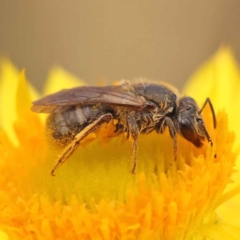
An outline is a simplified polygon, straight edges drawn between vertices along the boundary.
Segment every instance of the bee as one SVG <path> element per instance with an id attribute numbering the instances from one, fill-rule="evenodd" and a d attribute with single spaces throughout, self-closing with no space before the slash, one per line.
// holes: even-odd
<path id="1" fill-rule="evenodd" d="M 174 157 L 176 161 L 177 149 L 177 134 L 179 134 L 198 148 L 202 147 L 204 139 L 213 144 L 206 128 L 201 114 L 206 105 L 209 104 L 213 117 L 213 125 L 216 129 L 216 118 L 212 104 L 208 97 L 200 110 L 195 100 L 189 96 L 180 97 L 178 91 L 172 86 L 165 83 L 161 83 L 142 79 L 131 81 L 124 80 L 119 85 L 101 86 L 83 86 L 70 89 L 65 89 L 33 102 L 32 111 L 40 113 L 50 113 L 47 120 L 46 125 L 51 131 L 52 138 L 60 143 L 65 147 L 58 160 L 51 172 L 53 176 L 56 169 L 67 160 L 80 144 L 83 139 L 100 127 L 103 123 L 107 123 L 113 120 L 117 120 L 116 127 L 116 135 L 123 133 L 127 139 L 131 139 L 132 143 L 132 165 L 131 174 L 135 173 L 137 162 L 138 134 L 148 134 L 155 131 L 161 135 L 167 127 L 173 142 Z"/>

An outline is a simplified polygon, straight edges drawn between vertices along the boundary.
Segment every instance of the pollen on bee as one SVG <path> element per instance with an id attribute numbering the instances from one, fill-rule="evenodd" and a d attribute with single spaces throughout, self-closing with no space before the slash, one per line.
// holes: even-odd
<path id="1" fill-rule="evenodd" d="M 97 138 L 97 134 L 94 132 L 91 133 L 86 136 L 86 138 L 85 138 L 81 141 L 81 145 L 83 145 L 92 141 L 96 139 Z"/>
<path id="2" fill-rule="evenodd" d="M 101 139 L 108 139 L 115 136 L 119 134 L 120 133 L 116 131 L 116 125 L 118 122 L 118 120 L 112 120 L 108 123 L 103 123 L 96 131 L 97 137 Z"/>

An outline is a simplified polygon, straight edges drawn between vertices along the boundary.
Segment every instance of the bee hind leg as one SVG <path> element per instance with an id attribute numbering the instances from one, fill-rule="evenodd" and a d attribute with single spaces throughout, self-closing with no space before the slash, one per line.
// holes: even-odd
<path id="1" fill-rule="evenodd" d="M 80 132 L 75 136 L 72 142 L 67 145 L 60 155 L 57 162 L 53 168 L 50 175 L 55 176 L 55 174 L 54 174 L 56 169 L 67 160 L 76 149 L 79 145 L 82 140 L 91 133 L 93 132 L 103 124 L 103 123 L 108 122 L 113 118 L 112 114 L 108 113 L 101 116 L 93 122 L 87 126 Z"/>

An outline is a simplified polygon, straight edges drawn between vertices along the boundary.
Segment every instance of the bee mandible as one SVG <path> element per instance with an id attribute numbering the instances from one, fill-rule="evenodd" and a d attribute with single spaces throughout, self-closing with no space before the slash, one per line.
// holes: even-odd
<path id="1" fill-rule="evenodd" d="M 173 147 L 175 160 L 177 153 L 177 134 L 182 135 L 185 139 L 193 144 L 198 148 L 202 147 L 205 137 L 212 146 L 212 141 L 205 126 L 201 113 L 207 104 L 210 106 L 213 117 L 213 124 L 216 129 L 216 118 L 212 104 L 208 97 L 200 110 L 195 100 L 189 96 L 180 97 L 177 90 L 170 85 L 143 79 L 132 81 L 123 80 L 120 85 L 106 86 L 84 86 L 67 89 L 55 93 L 33 102 L 32 111 L 40 113 L 51 113 L 48 117 L 46 125 L 51 130 L 53 139 L 65 146 L 65 147 L 51 173 L 54 177 L 54 172 L 61 164 L 67 160 L 80 144 L 83 139 L 100 127 L 103 123 L 107 123 L 115 119 L 117 120 L 116 129 L 117 133 L 124 133 L 128 139 L 132 139 L 132 161 L 133 161 L 131 173 L 135 173 L 137 162 L 138 135 L 151 133 L 153 131 L 162 134 L 167 127 L 173 142 Z"/>

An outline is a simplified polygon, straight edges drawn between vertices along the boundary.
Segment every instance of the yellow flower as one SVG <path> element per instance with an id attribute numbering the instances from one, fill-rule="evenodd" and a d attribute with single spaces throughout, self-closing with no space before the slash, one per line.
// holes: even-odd
<path id="1" fill-rule="evenodd" d="M 212 119 L 209 109 L 204 110 L 204 118 L 214 144 L 212 148 L 206 141 L 202 149 L 198 149 L 178 136 L 179 149 L 176 163 L 172 164 L 172 140 L 168 133 L 160 135 L 155 134 L 141 135 L 139 141 L 138 164 L 136 176 L 128 173 L 131 167 L 131 143 L 120 136 L 109 139 L 106 138 L 114 126 L 113 122 L 104 126 L 91 136 L 96 140 L 82 145 L 73 155 L 56 173 L 57 177 L 52 177 L 50 173 L 59 150 L 54 150 L 46 137 L 43 121 L 39 115 L 30 111 L 31 101 L 39 97 L 26 82 L 23 70 L 19 75 L 9 62 L 3 62 L 0 78 L 1 121 L 0 146 L 0 239 L 145 239 L 170 239 L 237 239 L 240 234 L 240 223 L 238 218 L 234 223 L 229 221 L 229 210 L 223 210 L 230 198 L 235 204 L 234 211 L 240 211 L 240 201 L 234 201 L 240 191 L 239 184 L 230 189 L 234 178 L 235 184 L 239 183 L 235 166 L 239 151 L 239 140 L 240 130 L 236 119 L 237 105 L 234 94 L 240 90 L 239 74 L 233 75 L 232 70 L 239 71 L 229 49 L 221 49 L 210 61 L 206 63 L 189 84 L 191 88 L 187 91 L 202 104 L 204 99 L 209 96 L 217 110 L 218 127 L 215 131 L 212 126 Z M 62 79 L 64 87 L 71 87 L 80 83 L 74 77 L 56 68 L 48 81 L 48 92 L 56 91 L 59 84 L 56 79 Z M 228 81 L 226 87 L 224 86 L 223 71 Z M 10 81 L 14 87 L 9 87 Z M 229 128 L 235 131 L 230 133 Z"/>

